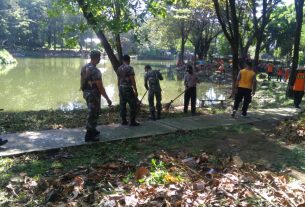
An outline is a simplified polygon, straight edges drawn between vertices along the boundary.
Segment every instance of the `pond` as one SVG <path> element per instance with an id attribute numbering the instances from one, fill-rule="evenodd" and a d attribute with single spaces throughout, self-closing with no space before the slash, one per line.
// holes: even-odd
<path id="1" fill-rule="evenodd" d="M 90 60 L 75 58 L 19 58 L 17 65 L 6 68 L 0 68 L 0 109 L 7 111 L 18 111 L 41 110 L 54 109 L 71 110 L 77 108 L 86 108 L 85 102 L 82 97 L 82 93 L 79 89 L 80 69 L 82 65 Z M 154 61 L 132 60 L 131 63 L 135 70 L 139 97 L 140 100 L 145 92 L 144 83 L 144 66 L 150 63 L 153 69 L 160 69 L 165 81 L 161 81 L 162 93 L 162 103 L 167 103 L 184 90 L 183 81 L 184 74 L 178 73 L 174 67 L 169 67 L 175 63 L 171 61 Z M 102 60 L 98 67 L 101 71 L 105 89 L 114 104 L 119 104 L 119 99 L 117 85 L 117 77 L 108 60 Z M 211 83 L 199 83 L 197 90 L 198 103 L 200 98 L 212 92 L 212 96 L 218 97 L 223 94 L 223 89 L 216 86 Z M 173 105 L 178 105 L 183 104 L 183 95 L 175 101 Z M 106 107 L 107 103 L 102 97 L 102 107 Z M 147 104 L 147 96 L 143 99 L 143 103 Z"/>

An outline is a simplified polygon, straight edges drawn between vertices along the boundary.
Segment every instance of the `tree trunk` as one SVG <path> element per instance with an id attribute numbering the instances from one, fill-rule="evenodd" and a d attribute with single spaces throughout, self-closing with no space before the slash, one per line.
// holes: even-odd
<path id="1" fill-rule="evenodd" d="M 296 74 L 297 73 L 296 70 L 298 66 L 299 55 L 299 51 L 301 34 L 303 18 L 303 12 L 304 0 L 295 0 L 296 20 L 296 28 L 294 42 L 293 58 L 292 63 L 292 69 L 290 75 L 288 84 L 286 92 L 286 97 L 288 97 L 292 98 L 293 94 L 292 87 L 294 85 Z"/>
<path id="2" fill-rule="evenodd" d="M 121 65 L 123 63 L 122 58 L 123 60 L 123 55 L 121 43 L 120 34 L 117 34 L 115 35 L 116 45 L 118 56 L 119 64 Z"/>
<path id="3" fill-rule="evenodd" d="M 261 47 L 263 37 L 261 36 L 263 35 L 258 35 L 257 38 L 257 40 L 255 52 L 254 65 L 255 67 L 258 66 L 259 62 L 260 46 Z"/>
<path id="4" fill-rule="evenodd" d="M 115 72 L 116 72 L 119 66 L 121 65 L 119 61 L 115 55 L 106 37 L 103 32 L 99 30 L 100 31 L 95 31 L 97 35 L 101 41 L 102 44 L 112 65 Z"/>
<path id="5" fill-rule="evenodd" d="M 112 65 L 115 73 L 120 65 L 120 62 L 114 53 L 111 46 L 104 33 L 101 29 L 98 28 L 98 23 L 97 21 L 91 12 L 89 11 L 88 6 L 84 1 L 85 0 L 77 0 L 78 4 L 80 7 L 87 22 L 93 29 L 100 40 Z"/>

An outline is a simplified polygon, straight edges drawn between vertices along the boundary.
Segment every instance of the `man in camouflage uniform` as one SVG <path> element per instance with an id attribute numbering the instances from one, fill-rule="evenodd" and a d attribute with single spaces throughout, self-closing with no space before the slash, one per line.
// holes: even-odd
<path id="1" fill-rule="evenodd" d="M 93 50 L 90 54 L 91 61 L 87 64 L 82 67 L 81 72 L 81 89 L 83 92 L 83 96 L 86 101 L 88 109 L 88 118 L 86 127 L 87 131 L 85 137 L 85 142 L 95 141 L 99 141 L 98 135 L 101 133 L 96 129 L 98 117 L 100 113 L 101 95 L 106 99 L 109 106 L 112 104 L 111 100 L 109 99 L 107 94 L 104 88 L 102 81 L 101 73 L 96 66 L 100 62 L 101 52 L 97 50 Z"/>
<path id="2" fill-rule="evenodd" d="M 124 55 L 123 58 L 123 64 L 119 67 L 117 71 L 118 81 L 119 92 L 120 102 L 120 115 L 122 119 L 122 125 L 127 125 L 128 123 L 127 118 L 126 120 L 127 113 L 126 104 L 128 103 L 130 110 L 130 121 L 129 125 L 132 126 L 137 126 L 140 124 L 135 120 L 136 118 L 137 106 L 137 96 L 138 96 L 136 84 L 135 79 L 135 75 L 133 67 L 130 66 L 130 56 L 128 55 Z"/>
<path id="3" fill-rule="evenodd" d="M 145 67 L 145 71 L 144 82 L 146 90 L 148 90 L 148 100 L 149 104 L 150 116 L 149 118 L 152 120 L 155 120 L 156 118 L 155 114 L 154 97 L 156 97 L 156 103 L 157 115 L 157 119 L 160 119 L 161 117 L 161 111 L 162 107 L 161 102 L 162 97 L 161 94 L 161 89 L 159 80 L 163 80 L 163 77 L 161 73 L 157 70 L 152 70 L 151 66 L 150 65 L 146 65 Z"/>

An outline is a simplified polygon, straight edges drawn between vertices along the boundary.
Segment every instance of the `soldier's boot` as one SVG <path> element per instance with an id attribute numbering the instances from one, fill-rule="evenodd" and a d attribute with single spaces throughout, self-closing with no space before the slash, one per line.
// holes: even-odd
<path id="1" fill-rule="evenodd" d="M 155 121 L 156 120 L 155 113 L 156 112 L 151 112 L 149 118 L 151 120 Z"/>
<path id="2" fill-rule="evenodd" d="M 91 130 L 87 130 L 85 137 L 85 142 L 92 142 L 99 141 L 99 139 L 95 134 L 95 132 Z"/>
<path id="3" fill-rule="evenodd" d="M 3 140 L 1 137 L 0 139 L 0 146 L 1 146 L 7 143 L 9 141 L 7 140 Z"/>
<path id="4" fill-rule="evenodd" d="M 99 131 L 96 129 L 95 128 L 92 132 L 94 136 L 99 136 L 100 135 L 100 131 Z"/>
<path id="5" fill-rule="evenodd" d="M 124 125 L 128 125 L 128 122 L 126 118 L 122 118 L 122 123 L 120 124 Z"/>
<path id="6" fill-rule="evenodd" d="M 130 126 L 138 126 L 141 124 L 139 123 L 134 119 L 136 118 L 131 118 L 130 123 L 129 127 Z"/>
<path id="7" fill-rule="evenodd" d="M 161 119 L 161 111 L 157 111 L 157 119 Z"/>

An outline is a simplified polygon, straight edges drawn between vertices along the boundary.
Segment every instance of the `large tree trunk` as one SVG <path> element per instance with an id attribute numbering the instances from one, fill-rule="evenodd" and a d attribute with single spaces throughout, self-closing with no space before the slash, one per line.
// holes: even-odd
<path id="1" fill-rule="evenodd" d="M 116 45 L 118 55 L 119 63 L 121 64 L 123 63 L 122 58 L 123 60 L 123 55 L 121 43 L 120 34 L 117 34 L 115 35 Z"/>
<path id="2" fill-rule="evenodd" d="M 303 18 L 303 12 L 304 0 L 295 0 L 296 20 L 296 28 L 294 42 L 293 58 L 292 63 L 292 69 L 291 71 L 287 89 L 286 92 L 286 96 L 291 98 L 293 95 L 292 87 L 295 81 L 296 74 L 296 70 L 298 66 L 299 55 L 299 51 L 301 34 Z"/>
<path id="3" fill-rule="evenodd" d="M 262 35 L 258 35 L 257 37 L 257 41 L 255 51 L 254 65 L 255 67 L 258 66 L 259 62 L 259 58 L 260 50 L 262 42 L 263 37 Z"/>
<path id="4" fill-rule="evenodd" d="M 92 13 L 89 11 L 88 6 L 84 1 L 85 0 L 77 0 L 78 4 L 80 7 L 82 11 L 84 16 L 88 23 L 94 30 L 96 34 L 101 41 L 102 44 L 113 67 L 114 71 L 118 71 L 117 70 L 120 65 L 120 62 L 113 52 L 112 48 L 103 31 L 98 27 L 98 23 Z"/>

